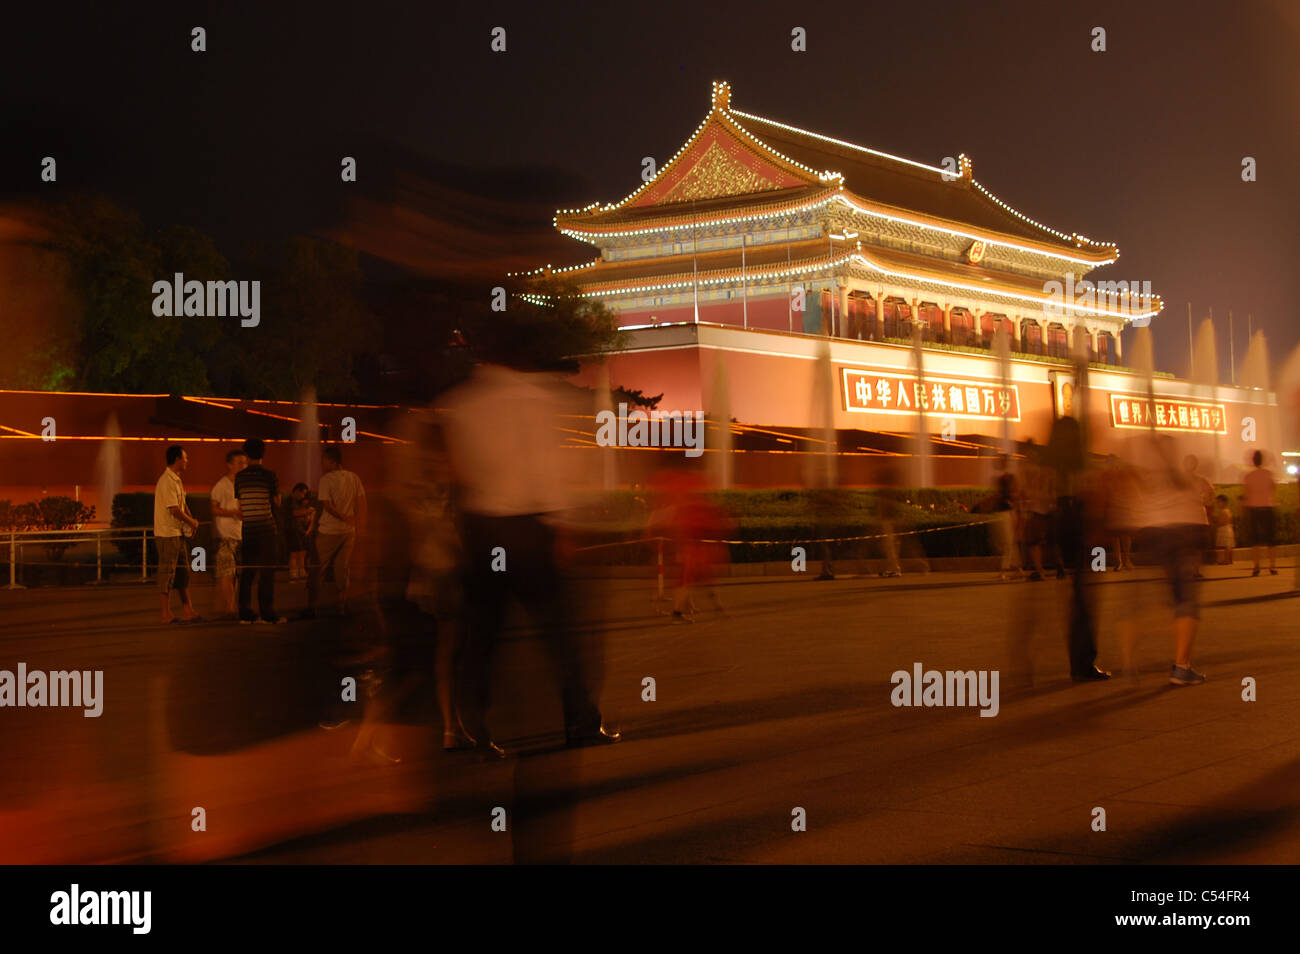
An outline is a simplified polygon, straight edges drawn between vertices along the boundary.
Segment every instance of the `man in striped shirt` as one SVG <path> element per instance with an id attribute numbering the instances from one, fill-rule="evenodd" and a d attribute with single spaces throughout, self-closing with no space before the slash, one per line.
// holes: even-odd
<path id="1" fill-rule="evenodd" d="M 275 569 L 278 558 L 277 546 L 278 536 L 275 514 L 280 502 L 277 475 L 261 465 L 266 447 L 261 439 L 251 438 L 244 442 L 243 449 L 249 464 L 236 475 L 234 483 L 242 521 L 244 571 L 239 578 L 239 615 L 241 623 L 284 623 L 285 619 L 276 615 L 274 608 Z M 257 578 L 260 617 L 252 612 L 252 587 L 255 574 Z"/>

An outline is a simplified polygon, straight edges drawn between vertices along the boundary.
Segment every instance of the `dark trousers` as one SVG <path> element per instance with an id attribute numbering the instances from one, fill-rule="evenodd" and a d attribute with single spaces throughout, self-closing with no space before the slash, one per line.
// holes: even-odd
<path id="1" fill-rule="evenodd" d="M 1068 653 L 1072 676 L 1086 676 L 1094 667 L 1097 654 L 1095 634 L 1095 618 L 1093 594 L 1088 575 L 1091 571 L 1086 536 L 1086 516 L 1083 501 L 1076 497 L 1060 497 L 1057 501 L 1057 537 L 1064 566 L 1071 572 L 1071 597 L 1068 627 Z"/>
<path id="2" fill-rule="evenodd" d="M 459 701 L 462 718 L 469 733 L 483 739 L 486 729 L 484 722 L 489 703 L 491 659 L 511 602 L 517 599 L 540 631 L 543 647 L 560 688 L 566 729 L 570 734 L 592 731 L 601 726 L 601 715 L 593 699 L 593 680 L 599 676 L 599 659 L 592 646 L 586 652 L 569 618 L 574 608 L 555 561 L 555 533 L 536 515 L 493 517 L 465 513 L 463 520 L 465 562 L 466 632 L 459 659 Z M 504 549 L 505 570 L 493 570 L 495 548 Z"/>
<path id="3" fill-rule="evenodd" d="M 245 527 L 243 532 L 242 557 L 245 567 L 239 576 L 238 604 L 240 619 L 254 619 L 252 608 L 252 589 L 255 576 L 258 584 L 258 601 L 261 618 L 268 621 L 276 619 L 274 605 L 275 566 L 278 558 L 277 545 L 277 533 L 273 528 L 259 529 Z"/>

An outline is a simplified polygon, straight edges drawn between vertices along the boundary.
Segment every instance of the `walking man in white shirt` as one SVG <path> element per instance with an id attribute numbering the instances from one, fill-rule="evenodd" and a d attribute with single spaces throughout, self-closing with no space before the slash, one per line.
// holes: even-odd
<path id="1" fill-rule="evenodd" d="M 158 584 L 161 601 L 161 619 L 162 623 L 187 622 L 201 618 L 194 609 L 189 595 L 188 554 L 185 542 L 197 530 L 198 522 L 189 512 L 184 488 L 180 475 L 188 465 L 188 456 L 180 445 L 167 447 L 165 469 L 157 482 L 155 490 L 154 532 L 159 561 Z M 182 609 L 180 617 L 174 616 L 170 608 L 170 596 L 173 588 L 181 595 Z"/>
<path id="2" fill-rule="evenodd" d="M 242 537 L 242 524 L 239 503 L 235 495 L 234 482 L 235 476 L 246 466 L 247 458 L 241 450 L 231 450 L 226 456 L 227 474 L 217 481 L 210 493 L 216 547 L 215 572 L 220 610 L 231 617 L 237 617 L 236 591 L 237 553 Z"/>
<path id="3" fill-rule="evenodd" d="M 598 639 L 586 643 L 572 624 L 573 603 L 556 556 L 558 537 L 554 521 L 571 506 L 566 458 L 555 435 L 564 409 L 553 378 L 518 367 L 486 362 L 478 366 L 469 381 L 441 397 L 448 446 L 461 497 L 464 542 L 467 633 L 461 653 L 461 704 L 467 732 L 501 756 L 503 749 L 490 739 L 485 721 L 489 700 L 490 663 L 512 600 L 517 600 L 537 624 L 560 689 L 567 744 L 573 747 L 617 742 L 622 735 L 606 728 L 596 700 L 603 666 Z M 515 355 L 518 364 L 526 366 L 528 355 Z"/>
<path id="4" fill-rule="evenodd" d="M 305 616 L 314 616 L 321 580 L 326 569 L 332 565 L 340 615 L 347 615 L 347 598 L 349 594 L 352 556 L 357 540 L 364 536 L 367 513 L 365 490 L 359 477 L 342 466 L 340 448 L 330 445 L 322 449 L 323 474 L 320 480 L 317 496 L 321 509 L 315 544 L 317 560 L 308 575 L 308 607 Z"/>

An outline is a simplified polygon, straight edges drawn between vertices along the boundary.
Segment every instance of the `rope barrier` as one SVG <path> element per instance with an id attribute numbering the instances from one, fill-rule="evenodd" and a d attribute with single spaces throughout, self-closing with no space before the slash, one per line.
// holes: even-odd
<path id="1" fill-rule="evenodd" d="M 894 531 L 893 533 L 882 533 L 854 536 L 815 538 L 792 538 L 775 540 L 725 539 L 712 539 L 700 538 L 688 542 L 733 545 L 780 545 L 789 544 L 849 542 L 924 534 L 984 525 L 995 522 L 999 518 L 993 517 L 964 523 L 932 528 Z M 599 544 L 576 548 L 578 552 L 605 548 L 668 540 L 672 538 L 655 536 Z"/>
<path id="2" fill-rule="evenodd" d="M 774 546 L 804 544 L 855 542 L 932 533 L 984 525 L 994 522 L 1000 518 L 993 517 L 959 524 L 937 527 L 841 537 L 795 538 L 775 540 L 723 539 L 700 538 L 689 542 L 724 545 Z M 663 569 L 663 542 L 671 542 L 671 538 L 660 535 L 596 544 L 575 548 L 576 553 L 623 546 L 658 543 L 657 561 L 661 580 Z M 130 528 L 115 528 L 106 531 L 94 532 L 95 536 L 72 539 L 36 540 L 26 539 L 18 543 L 18 547 L 66 544 L 77 542 L 102 541 L 104 534 L 113 540 L 115 533 L 131 533 Z M 14 560 L 11 555 L 10 562 L 11 578 L 16 562 L 26 566 L 90 566 L 89 562 Z M 140 566 L 138 562 L 112 559 L 105 560 L 97 551 L 95 564 L 98 577 L 104 564 L 111 568 Z M 253 564 L 237 563 L 237 570 L 286 569 L 289 564 Z M 213 566 L 201 571 L 189 571 L 208 573 L 215 572 Z M 136 537 L 132 535 L 120 538 L 134 542 Z M 87 531 L 53 531 L 52 533 L 83 532 Z M 308 564 L 315 567 L 320 571 L 321 564 Z M 11 535 L 11 548 L 14 542 Z"/>

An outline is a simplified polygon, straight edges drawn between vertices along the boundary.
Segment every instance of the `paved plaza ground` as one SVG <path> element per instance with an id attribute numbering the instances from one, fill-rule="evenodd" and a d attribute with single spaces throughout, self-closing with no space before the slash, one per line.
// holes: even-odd
<path id="1" fill-rule="evenodd" d="M 573 620 L 606 649 L 601 707 L 625 740 L 599 749 L 563 750 L 558 697 L 534 636 L 516 627 L 498 652 L 491 725 L 513 756 L 502 762 L 434 751 L 428 684 L 416 684 L 404 709 L 374 736 L 397 764 L 351 754 L 359 719 L 330 732 L 319 727 L 339 686 L 336 648 L 376 634 L 384 622 L 364 612 L 344 623 L 157 625 L 155 590 L 138 584 L 0 591 L 0 669 L 104 669 L 106 710 L 98 720 L 74 710 L 0 709 L 0 861 L 236 860 L 269 863 L 506 863 L 523 859 L 613 863 L 1279 863 L 1300 861 L 1300 657 L 1292 559 L 1277 576 L 1250 577 L 1248 565 L 1205 568 L 1202 625 L 1192 660 L 1209 678 L 1199 688 L 1170 688 L 1171 620 L 1153 570 L 1095 575 L 1102 667 L 1119 669 L 1118 616 L 1137 614 L 1136 674 L 1079 686 L 1068 680 L 1063 625 L 1069 582 L 998 583 L 982 572 L 875 578 L 734 580 L 716 588 L 725 615 L 704 608 L 692 624 L 659 615 L 647 580 L 585 580 Z M 1000 671 L 998 716 L 981 718 L 977 708 L 893 706 L 891 673 L 924 669 Z M 281 583 L 283 609 L 302 606 L 302 587 Z M 206 831 L 193 831 L 193 807 L 205 808 Z M 505 808 L 506 832 L 491 827 L 495 808 Z M 1242 700 L 1246 677 L 1255 680 L 1256 702 Z M 792 831 L 794 809 L 806 813 L 806 831 Z M 645 677 L 655 679 L 655 701 L 643 701 Z M 1096 808 L 1104 808 L 1106 831 L 1093 830 Z M 213 590 L 196 589 L 203 610 Z"/>

